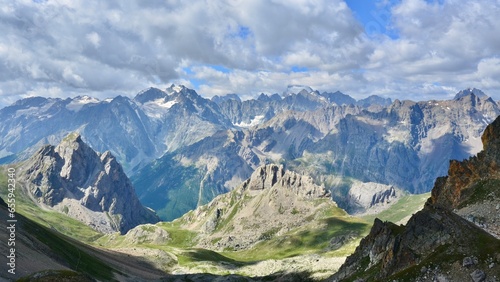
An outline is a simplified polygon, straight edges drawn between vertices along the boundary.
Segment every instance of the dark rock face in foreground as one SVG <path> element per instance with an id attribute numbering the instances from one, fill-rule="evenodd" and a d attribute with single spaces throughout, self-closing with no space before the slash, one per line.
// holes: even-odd
<path id="1" fill-rule="evenodd" d="M 497 281 L 500 277 L 500 242 L 499 237 L 500 215 L 500 170 L 497 165 L 500 161 L 500 118 L 487 127 L 482 137 L 484 150 L 476 156 L 464 161 L 451 161 L 448 176 L 437 179 L 430 198 L 422 211 L 414 215 L 405 226 L 398 226 L 392 223 L 376 220 L 369 235 L 363 239 L 353 255 L 349 257 L 337 273 L 328 280 L 333 281 L 384 281 L 402 279 L 406 281 Z"/>
<path id="2" fill-rule="evenodd" d="M 118 231 L 123 233 L 140 224 L 147 223 L 154 223 L 159 221 L 154 212 L 145 208 L 141 205 L 129 180 L 114 157 L 109 151 L 99 154 L 86 145 L 78 134 L 70 134 L 56 147 L 49 145 L 45 146 L 22 165 L 19 177 L 26 185 L 26 192 L 39 204 L 58 210 L 87 224 L 101 232 L 113 232 Z"/>

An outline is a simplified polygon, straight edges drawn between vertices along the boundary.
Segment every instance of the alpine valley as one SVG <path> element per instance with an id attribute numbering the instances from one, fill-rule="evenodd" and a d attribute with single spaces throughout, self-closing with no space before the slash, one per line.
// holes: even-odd
<path id="1" fill-rule="evenodd" d="M 500 195 L 498 191 L 500 140 L 500 105 L 478 89 L 461 90 L 453 99 L 436 101 L 402 101 L 373 96 L 358 100 L 340 92 L 318 92 L 306 86 L 291 85 L 281 94 L 261 95 L 256 99 L 242 101 L 238 95 L 215 96 L 210 100 L 183 86 L 173 85 L 164 90 L 148 88 L 131 99 L 123 96 L 102 100 L 86 96 L 64 99 L 36 97 L 26 98 L 0 110 L 0 185 L 7 188 L 9 173 L 15 168 L 17 232 L 17 271 L 14 278 L 27 281 L 313 281 L 326 279 L 334 281 L 500 281 Z M 8 216 L 7 189 L 1 189 L 0 213 L 4 219 Z M 1 245 L 0 252 L 8 253 L 7 246 Z M 3 271 L 0 278 L 13 279 Z M 7 222 L 2 219 L 0 225 L 5 231 Z M 7 241 L 7 234 L 1 233 L 0 240 Z"/>

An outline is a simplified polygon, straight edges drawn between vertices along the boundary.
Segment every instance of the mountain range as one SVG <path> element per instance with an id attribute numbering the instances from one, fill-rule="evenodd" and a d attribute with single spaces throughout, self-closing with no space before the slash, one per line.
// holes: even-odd
<path id="1" fill-rule="evenodd" d="M 86 231 L 83 226 L 73 226 L 69 215 L 102 232 L 107 232 L 67 211 L 55 209 L 58 213 L 47 211 L 57 199 L 73 199 L 75 190 L 85 186 L 80 183 L 91 183 L 86 192 L 93 191 L 93 198 L 101 194 L 103 200 L 112 195 L 113 204 L 140 214 L 141 207 L 132 204 L 138 202 L 132 193 L 131 199 L 123 190 L 131 190 L 121 168 L 108 152 L 101 154 L 95 152 L 86 145 L 78 134 L 70 134 L 56 147 L 49 145 L 43 147 L 28 160 L 16 165 L 21 192 L 16 194 L 21 213 L 16 216 L 21 227 L 17 243 L 20 250 L 38 258 L 38 264 L 27 263 L 22 256 L 19 261 L 24 263 L 18 276 L 31 274 L 27 279 L 42 278 L 48 280 L 70 278 L 79 281 L 92 281 L 91 277 L 107 280 L 138 281 L 153 279 L 160 281 L 210 281 L 217 279 L 232 281 L 316 281 L 331 273 L 336 273 L 326 281 L 468 281 L 494 281 L 500 273 L 500 247 L 498 217 L 500 202 L 498 191 L 500 151 L 500 117 L 486 128 L 482 136 L 484 150 L 475 156 L 463 161 L 451 160 L 448 176 L 437 178 L 430 197 L 422 210 L 412 215 L 404 226 L 375 219 L 370 231 L 366 232 L 370 225 L 364 220 L 347 214 L 329 199 L 329 192 L 322 186 L 316 185 L 311 177 L 287 170 L 282 166 L 272 164 L 258 167 L 250 177 L 235 189 L 188 213 L 173 222 L 150 224 L 133 223 L 127 232 L 107 234 Z M 381 193 L 371 202 L 390 197 L 401 192 L 390 188 L 388 193 Z M 75 240 L 61 235 L 76 227 L 79 231 Z M 359 245 L 338 270 L 343 254 L 352 252 L 352 245 Z M 410 213 L 409 206 L 399 209 L 390 206 L 391 213 Z M 0 213 L 7 214 L 6 204 L 0 199 Z M 79 203 L 85 207 L 90 195 L 86 193 Z M 366 188 L 362 185 L 355 190 L 361 193 Z M 232 273 L 221 278 L 216 275 Z M 126 199 L 126 206 L 118 204 Z M 34 201 L 38 206 L 32 206 L 29 201 Z"/>
<path id="2" fill-rule="evenodd" d="M 206 281 L 221 279 L 229 281 L 304 281 L 321 279 L 333 274 L 327 281 L 495 281 L 500 274 L 499 207 L 500 117 L 481 131 L 479 141 L 468 141 L 496 109 L 490 98 L 476 96 L 477 90 L 465 90 L 449 101 L 403 102 L 395 101 L 389 106 L 373 105 L 368 109 L 353 105 L 331 105 L 311 111 L 286 110 L 253 127 L 224 129 L 191 144 L 178 148 L 138 170 L 133 184 L 112 152 L 97 153 L 76 131 L 67 135 L 56 145 L 42 145 L 24 160 L 10 165 L 16 169 L 20 249 L 40 259 L 41 263 L 24 265 L 18 276 L 32 274 L 29 279 L 44 277 L 48 280 L 71 276 L 86 282 L 90 276 L 102 280 L 138 281 L 144 279 Z M 366 180 L 351 173 L 363 165 L 371 174 L 377 163 L 360 157 L 363 152 L 376 150 L 379 163 L 391 164 L 392 175 L 407 171 L 411 164 L 402 152 L 413 148 L 419 161 L 427 154 L 428 167 L 434 167 L 443 155 L 459 152 L 465 155 L 479 145 L 484 149 L 475 156 L 462 160 L 448 160 L 447 176 L 435 178 L 431 196 L 422 209 L 407 199 L 417 196 L 408 194 L 408 186 Z M 144 207 L 143 203 L 156 198 L 144 195 L 156 195 L 165 215 L 195 206 L 172 222 L 161 222 L 152 210 Z M 149 92 L 140 105 L 173 107 L 178 104 L 174 94 Z M 355 144 L 343 160 L 347 163 L 341 171 L 334 163 L 324 161 L 335 157 L 342 142 Z M 376 136 L 389 137 L 402 138 L 389 143 L 389 151 L 382 150 Z M 211 115 L 194 107 L 202 120 L 223 121 L 224 115 Z M 443 133 L 464 137 L 441 143 L 433 139 Z M 235 188 L 226 193 L 219 187 L 227 174 Z M 302 140 L 295 152 L 280 151 L 298 140 Z M 316 115 L 336 109 L 326 123 Z M 2 166 L 1 185 L 7 183 L 6 168 Z M 420 128 L 416 135 L 405 132 L 404 128 Z M 0 199 L 0 213 L 7 214 L 5 203 Z M 399 223 L 384 221 L 384 212 Z M 180 185 L 179 189 L 163 189 L 164 185 Z M 243 177 L 246 169 L 251 175 L 238 183 L 238 177 Z M 196 100 L 195 91 L 184 94 Z M 267 144 L 268 150 L 263 150 L 262 143 L 276 140 Z M 340 205 L 351 208 L 349 215 Z M 372 216 L 383 218 L 370 223 Z M 374 137 L 367 142 L 365 132 Z M 429 146 L 442 146 L 427 152 Z M 286 92 L 283 99 L 295 95 Z M 159 182 L 149 185 L 145 179 Z M 316 129 L 315 135 L 303 136 Z M 213 102 L 214 111 L 221 107 Z M 435 126 L 423 131 L 429 123 Z M 459 116 L 461 124 L 453 124 Z M 336 110 L 344 114 L 335 117 Z"/>
<path id="3" fill-rule="evenodd" d="M 234 124 L 245 124 L 245 128 L 231 128 L 164 155 L 132 176 L 132 180 L 143 203 L 156 209 L 163 218 L 172 219 L 201 204 L 206 203 L 218 194 L 229 191 L 247 178 L 258 166 L 269 163 L 284 164 L 287 168 L 313 177 L 317 184 L 322 184 L 331 191 L 333 199 L 345 210 L 357 210 L 346 198 L 355 182 L 389 185 L 411 193 L 428 192 L 435 178 L 446 173 L 449 159 L 464 159 L 481 150 L 480 135 L 484 129 L 500 112 L 498 104 L 488 97 L 479 98 L 472 93 L 454 100 L 417 102 L 396 100 L 388 106 L 374 106 L 365 109 L 359 106 L 330 104 L 311 110 L 304 109 L 308 104 L 301 101 L 302 109 L 285 110 L 279 113 L 272 107 L 272 112 L 268 107 L 278 100 L 271 100 L 262 107 L 251 104 L 261 104 L 256 100 L 241 102 L 232 98 L 223 102 L 219 105 Z M 306 97 L 306 90 L 296 95 L 285 96 L 281 101 Z M 240 113 L 251 112 L 245 108 L 260 110 L 247 117 Z M 229 106 L 237 111 L 225 110 Z M 188 179 L 182 175 L 192 175 Z M 267 117 L 275 115 L 266 121 Z"/>
<path id="4" fill-rule="evenodd" d="M 236 94 L 206 99 L 186 87 L 173 85 L 164 90 L 149 88 L 139 93 L 132 99 L 120 96 L 102 101 L 86 96 L 65 99 L 33 97 L 24 99 L 0 110 L 0 154 L 2 163 L 25 160 L 45 144 L 56 145 L 71 132 L 78 132 L 89 146 L 99 152 L 110 151 L 131 179 L 142 204 L 154 209 L 162 219 L 174 219 L 222 194 L 235 188 L 262 165 L 273 163 L 312 177 L 315 183 L 326 188 L 340 207 L 353 212 L 365 210 L 349 196 L 351 188 L 357 183 L 417 193 L 428 192 L 435 178 L 446 174 L 449 159 L 465 159 L 481 150 L 480 135 L 488 123 L 500 114 L 498 104 L 479 90 L 471 89 L 460 91 L 453 100 L 420 102 L 391 100 L 373 96 L 358 101 L 340 92 L 321 93 L 306 86 L 293 85 L 281 94 L 261 95 L 256 99 L 242 101 Z"/>

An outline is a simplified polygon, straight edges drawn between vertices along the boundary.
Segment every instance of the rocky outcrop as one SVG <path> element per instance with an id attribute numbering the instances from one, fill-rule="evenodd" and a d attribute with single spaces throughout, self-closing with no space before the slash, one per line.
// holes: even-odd
<path id="1" fill-rule="evenodd" d="M 65 213 L 89 225 L 100 232 L 112 232 L 117 231 L 124 233 L 139 224 L 146 223 L 154 223 L 159 220 L 153 211 L 145 208 L 141 205 L 129 180 L 114 157 L 109 151 L 101 154 L 97 153 L 84 143 L 80 135 L 73 133 L 65 138 L 57 147 L 47 145 L 42 148 L 33 156 L 22 164 L 19 174 L 19 179 L 25 183 L 25 191 L 39 204 Z"/>
<path id="2" fill-rule="evenodd" d="M 480 246 L 482 242 L 492 243 L 491 247 L 500 245 L 493 237 L 466 220 L 451 212 L 443 209 L 428 207 L 413 216 L 406 226 L 398 226 L 389 222 L 382 222 L 377 219 L 368 236 L 363 239 L 353 255 L 349 256 L 344 264 L 331 281 L 342 281 L 357 275 L 365 279 L 383 280 L 393 276 L 404 270 L 412 268 L 421 268 L 427 264 L 438 265 L 446 274 L 446 269 L 454 263 L 454 255 L 463 260 L 463 254 L 472 254 L 482 257 L 481 266 L 488 270 L 489 259 L 495 259 L 495 251 Z M 494 273 L 500 269 L 497 267 L 488 273 Z M 365 277 L 361 272 L 367 273 Z"/>
<path id="3" fill-rule="evenodd" d="M 339 270 L 330 280 L 337 281 L 360 279 L 364 281 L 381 280 L 392 280 L 396 278 L 408 279 L 414 281 L 433 281 L 439 277 L 448 281 L 464 281 L 465 277 L 470 277 L 474 281 L 484 281 L 488 278 L 495 280 L 500 272 L 500 245 L 499 234 L 500 184 L 500 171 L 497 164 L 500 160 L 500 118 L 497 119 L 487 127 L 482 137 L 484 148 L 478 155 L 467 160 L 451 162 L 448 176 L 437 179 L 430 198 L 427 202 L 423 210 L 411 217 L 406 226 L 398 226 L 392 223 L 376 220 L 368 236 L 363 239 L 354 254 L 350 256 Z"/>
<path id="4" fill-rule="evenodd" d="M 124 239 L 128 244 L 134 245 L 141 244 L 145 244 L 164 245 L 167 241 L 171 239 L 169 233 L 160 227 L 156 225 L 150 224 L 144 224 L 135 227 L 131 229 L 125 234 Z"/>
<path id="5" fill-rule="evenodd" d="M 292 171 L 286 171 L 282 165 L 266 165 L 258 168 L 253 172 L 251 177 L 242 184 L 242 190 L 250 189 L 248 190 L 268 190 L 273 188 L 290 190 L 296 196 L 304 198 L 317 198 L 324 197 L 328 194 L 323 187 L 315 185 L 311 177 L 298 174 Z"/>
<path id="6" fill-rule="evenodd" d="M 311 223 L 312 219 L 330 213 L 334 210 L 341 210 L 329 199 L 329 193 L 321 186 L 315 185 L 310 177 L 301 175 L 294 172 L 285 170 L 283 166 L 273 165 L 266 165 L 255 170 L 251 177 L 233 191 L 217 197 L 208 204 L 188 213 L 178 220 L 184 228 L 200 232 L 198 243 L 200 247 L 218 250 L 229 248 L 236 250 L 248 249 L 260 241 L 269 240 L 275 236 L 285 233 L 304 224 Z"/>
<path id="7" fill-rule="evenodd" d="M 355 182 L 351 187 L 346 198 L 347 203 L 338 206 L 344 207 L 350 214 L 377 213 L 387 208 L 399 200 L 404 193 L 400 190 L 390 185 L 385 185 L 377 183 L 370 183 Z"/>

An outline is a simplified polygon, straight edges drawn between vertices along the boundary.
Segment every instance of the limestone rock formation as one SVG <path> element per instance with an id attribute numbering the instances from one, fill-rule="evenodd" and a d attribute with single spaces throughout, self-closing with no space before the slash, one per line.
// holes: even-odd
<path id="1" fill-rule="evenodd" d="M 364 183 L 356 181 L 352 185 L 346 198 L 347 203 L 343 204 L 348 208 L 345 210 L 351 214 L 376 213 L 388 208 L 391 205 L 399 200 L 404 193 L 399 189 L 391 185 L 386 185 L 372 182 Z"/>
<path id="2" fill-rule="evenodd" d="M 282 189 L 288 189 L 298 197 L 307 198 L 317 198 L 324 197 L 327 193 L 324 188 L 314 184 L 311 177 L 303 176 L 291 171 L 286 171 L 282 165 L 266 165 L 258 168 L 253 172 L 251 177 L 242 184 L 242 189 L 257 190 Z"/>
<path id="3" fill-rule="evenodd" d="M 255 170 L 251 177 L 233 191 L 217 197 L 208 204 L 188 213 L 179 219 L 184 228 L 202 232 L 198 241 L 200 247 L 218 250 L 229 248 L 237 250 L 248 249 L 256 243 L 263 240 L 267 240 L 276 235 L 283 234 L 310 221 L 314 218 L 334 209 L 338 209 L 335 204 L 329 198 L 329 193 L 321 186 L 315 185 L 310 177 L 301 175 L 294 172 L 285 170 L 283 166 L 273 165 L 265 165 Z"/>
<path id="4" fill-rule="evenodd" d="M 124 233 L 139 224 L 146 223 L 154 223 L 159 220 L 153 211 L 143 207 L 140 203 L 130 182 L 120 165 L 109 151 L 99 154 L 82 141 L 80 134 L 72 133 L 65 138 L 57 147 L 47 145 L 43 147 L 29 159 L 22 164 L 19 174 L 19 178 L 25 185 L 25 192 L 39 204 L 62 212 L 81 221 L 102 232 L 112 232 L 117 231 Z"/>

